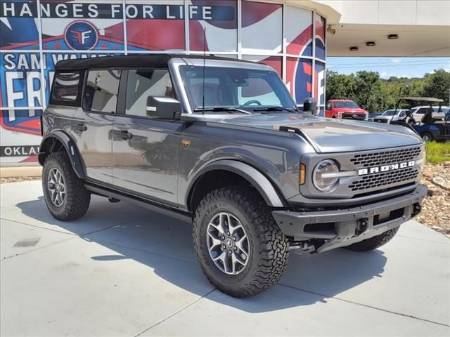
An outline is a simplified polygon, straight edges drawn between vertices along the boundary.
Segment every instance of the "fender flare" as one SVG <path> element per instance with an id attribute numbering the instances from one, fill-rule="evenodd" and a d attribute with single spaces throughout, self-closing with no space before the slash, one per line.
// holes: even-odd
<path id="1" fill-rule="evenodd" d="M 188 188 L 188 192 L 186 196 L 186 205 L 189 205 L 189 199 L 197 182 L 205 173 L 216 170 L 222 170 L 234 173 L 240 176 L 249 182 L 260 194 L 268 205 L 272 207 L 276 207 L 281 208 L 286 206 L 271 181 L 257 169 L 241 161 L 224 159 L 225 160 L 218 160 L 208 164 L 199 171 L 191 181 Z"/>
<path id="2" fill-rule="evenodd" d="M 80 154 L 76 144 L 68 134 L 61 130 L 55 130 L 44 137 L 41 142 L 39 149 L 38 160 L 43 167 L 45 159 L 49 153 L 48 145 L 50 140 L 54 139 L 60 142 L 64 147 L 67 154 L 69 158 L 73 169 L 78 178 L 83 179 L 86 177 L 85 172 L 84 165 Z"/>

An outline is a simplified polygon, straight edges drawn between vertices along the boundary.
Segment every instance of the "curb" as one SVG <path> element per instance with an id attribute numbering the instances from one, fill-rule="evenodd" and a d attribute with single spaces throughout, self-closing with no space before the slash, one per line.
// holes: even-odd
<path id="1" fill-rule="evenodd" d="M 1 178 L 22 177 L 40 177 L 42 173 L 42 167 L 40 166 L 25 166 L 23 167 L 0 167 L 0 176 Z"/>

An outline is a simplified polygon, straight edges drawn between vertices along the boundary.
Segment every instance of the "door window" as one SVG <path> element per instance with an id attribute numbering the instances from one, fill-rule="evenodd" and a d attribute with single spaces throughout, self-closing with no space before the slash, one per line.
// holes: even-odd
<path id="1" fill-rule="evenodd" d="M 118 93 L 121 71 L 119 70 L 95 70 L 93 71 L 89 71 L 86 83 L 85 89 L 83 106 L 85 110 L 89 111 L 107 113 L 115 113 L 116 111 Z"/>
<path id="2" fill-rule="evenodd" d="M 145 69 L 143 70 L 132 70 L 128 71 L 126 103 L 126 114 L 129 115 L 145 117 L 153 117 L 146 109 L 148 97 L 168 97 L 175 98 L 173 86 L 168 69 Z"/>

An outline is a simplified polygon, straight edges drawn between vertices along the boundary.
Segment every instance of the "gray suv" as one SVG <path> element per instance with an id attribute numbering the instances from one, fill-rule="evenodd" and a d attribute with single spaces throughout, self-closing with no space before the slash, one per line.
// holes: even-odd
<path id="1" fill-rule="evenodd" d="M 43 138 L 38 159 L 43 167 L 43 191 L 49 212 L 59 220 L 74 220 L 84 215 L 88 209 L 91 194 L 103 195 L 113 201 L 128 200 L 169 215 L 192 221 L 194 247 L 203 271 L 212 284 L 225 293 L 238 297 L 255 295 L 277 282 L 286 268 L 290 250 L 302 254 L 319 253 L 340 247 L 356 251 L 372 250 L 388 242 L 396 233 L 400 225 L 419 213 L 426 189 L 419 181 L 424 158 L 424 148 L 420 137 L 407 127 L 320 118 L 299 110 L 276 72 L 266 65 L 222 58 L 167 55 L 139 55 L 62 61 L 57 64 L 49 105 L 42 117 Z"/>

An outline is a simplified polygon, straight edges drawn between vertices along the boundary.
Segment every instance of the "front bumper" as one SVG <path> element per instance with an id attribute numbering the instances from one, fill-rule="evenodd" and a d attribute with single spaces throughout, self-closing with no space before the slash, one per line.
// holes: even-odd
<path id="1" fill-rule="evenodd" d="M 378 235 L 386 231 L 397 227 L 419 213 L 421 208 L 420 204 L 427 193 L 427 188 L 423 185 L 418 185 L 414 191 L 397 197 L 356 207 L 333 210 L 315 211 L 302 211 L 278 210 L 271 212 L 278 225 L 285 235 L 292 237 L 294 241 L 305 241 L 313 239 L 319 239 L 322 243 L 316 252 L 321 252 L 340 247 L 346 246 Z"/>

